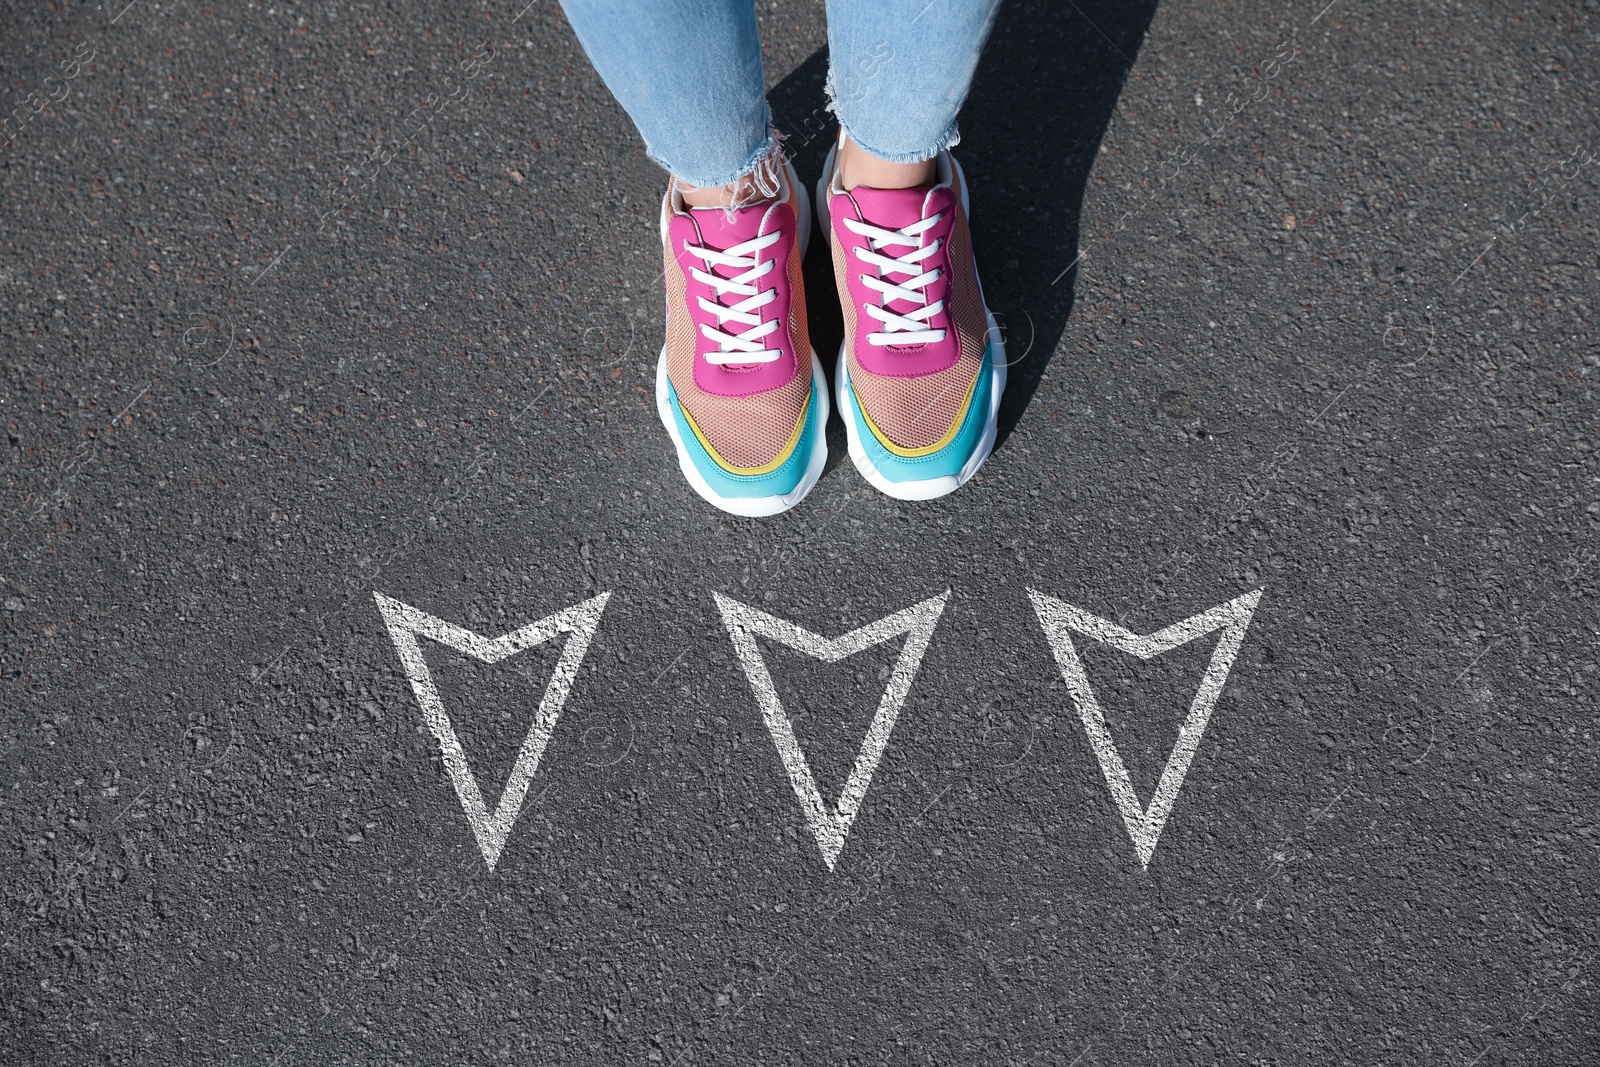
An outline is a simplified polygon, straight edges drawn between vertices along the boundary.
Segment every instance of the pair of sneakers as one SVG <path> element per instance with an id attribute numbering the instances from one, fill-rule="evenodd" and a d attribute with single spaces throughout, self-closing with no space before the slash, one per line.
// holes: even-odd
<path id="1" fill-rule="evenodd" d="M 992 451 L 1006 366 L 1000 334 L 982 296 L 971 251 L 966 182 L 950 152 L 940 153 L 934 185 L 910 189 L 842 188 L 834 145 L 816 190 L 818 220 L 831 248 L 845 327 L 833 394 L 847 431 L 850 459 L 872 486 L 897 499 L 920 500 L 943 496 L 968 481 Z M 809 339 L 801 265 L 810 233 L 812 206 L 790 163 L 779 154 L 769 163 L 775 196 L 735 210 L 686 206 L 676 181 L 670 183 L 661 211 L 666 291 L 666 338 L 657 369 L 657 413 L 674 441 L 682 473 L 700 496 L 726 512 L 746 516 L 776 515 L 798 504 L 817 482 L 826 460 L 825 428 L 830 408 L 828 383 Z"/>

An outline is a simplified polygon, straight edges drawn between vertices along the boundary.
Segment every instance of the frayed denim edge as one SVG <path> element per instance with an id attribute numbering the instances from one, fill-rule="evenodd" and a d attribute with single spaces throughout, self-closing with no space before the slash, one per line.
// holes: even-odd
<path id="1" fill-rule="evenodd" d="M 943 134 L 928 149 L 909 152 L 890 153 L 879 151 L 872 145 L 859 138 L 846 122 L 840 110 L 833 71 L 830 67 L 825 83 L 825 93 L 826 107 L 838 123 L 842 132 L 861 148 L 876 158 L 895 164 L 909 164 L 923 162 L 957 146 L 961 142 L 958 124 L 953 121 Z"/>
<path id="2" fill-rule="evenodd" d="M 680 171 L 668 160 L 658 155 L 647 144 L 646 148 L 648 157 L 663 168 L 681 184 L 702 188 L 729 185 L 753 173 L 774 153 L 778 143 L 775 131 L 769 126 L 768 134 L 739 167 L 724 174 L 703 178 Z"/>

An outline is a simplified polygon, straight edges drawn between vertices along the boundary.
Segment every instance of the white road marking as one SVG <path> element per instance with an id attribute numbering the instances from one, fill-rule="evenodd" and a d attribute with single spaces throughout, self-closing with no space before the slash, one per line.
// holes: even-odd
<path id="1" fill-rule="evenodd" d="M 1108 620 L 1031 589 L 1029 595 L 1068 688 L 1079 711 L 1089 739 L 1140 860 L 1146 869 L 1240 646 L 1263 590 L 1258 589 L 1149 635 L 1137 635 Z M 1224 631 L 1210 661 L 1148 807 L 1141 806 L 1070 635 L 1076 630 L 1145 661 L 1220 629 Z"/>
<path id="2" fill-rule="evenodd" d="M 374 595 L 427 723 L 440 745 L 442 757 L 489 870 L 495 867 L 583 659 L 610 595 L 609 591 L 497 638 L 486 638 L 374 591 Z M 438 693 L 416 638 L 419 634 L 490 665 L 562 633 L 569 635 L 495 810 L 491 816 Z"/>
<path id="3" fill-rule="evenodd" d="M 832 871 L 890 736 L 913 679 L 951 591 L 941 594 L 833 640 L 714 592 L 714 597 L 827 868 Z M 832 808 L 822 799 L 813 774 L 795 736 L 756 641 L 757 634 L 831 664 L 904 633 L 906 640 L 836 807 Z"/>

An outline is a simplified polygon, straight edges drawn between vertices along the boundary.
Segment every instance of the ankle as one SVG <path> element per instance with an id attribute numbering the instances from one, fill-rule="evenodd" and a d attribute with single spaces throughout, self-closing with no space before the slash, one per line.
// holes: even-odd
<path id="1" fill-rule="evenodd" d="M 728 184 L 717 186 L 696 186 L 681 180 L 677 180 L 679 190 L 687 206 L 694 208 L 706 208 L 719 207 L 731 210 L 748 206 L 775 198 L 775 179 L 759 170 Z"/>
<path id="2" fill-rule="evenodd" d="M 747 179 L 741 179 L 735 182 L 720 186 L 694 186 L 687 183 L 680 183 L 679 188 L 685 203 L 690 207 L 735 207 L 749 191 Z"/>
<path id="3" fill-rule="evenodd" d="M 930 159 L 908 164 L 891 162 L 872 155 L 847 136 L 843 140 L 839 153 L 840 183 L 843 189 L 848 190 L 861 186 L 885 189 L 913 188 L 933 184 L 937 175 L 936 159 Z"/>

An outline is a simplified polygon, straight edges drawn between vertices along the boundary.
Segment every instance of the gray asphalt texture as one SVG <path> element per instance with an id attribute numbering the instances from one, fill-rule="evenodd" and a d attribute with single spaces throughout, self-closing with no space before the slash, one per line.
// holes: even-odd
<path id="1" fill-rule="evenodd" d="M 703 505 L 681 480 L 651 400 L 662 301 L 654 213 L 663 182 L 552 4 L 6 4 L 0 60 L 9 117 L 0 162 L 0 324 L 3 333 L 0 615 L 0 1064 L 1451 1065 L 1600 1064 L 1597 785 L 1597 341 L 1600 253 L 1600 4 L 1571 2 L 1009 3 L 962 117 L 978 264 L 1014 360 L 1000 448 L 971 485 L 937 503 L 895 503 L 854 473 L 835 422 L 830 467 L 805 505 L 775 520 L 732 519 Z M 833 637 L 950 589 L 951 596 L 835 871 L 826 870 L 711 597 L 716 591 Z M 374 602 L 374 590 L 491 637 L 608 590 L 613 594 L 497 868 L 488 871 Z M 1146 634 L 1257 588 L 1266 590 L 1148 870 L 1142 869 L 1028 599 L 1030 587 Z M 1148 662 L 1078 642 L 1137 791 L 1148 799 L 1215 638 Z M 554 643 L 491 668 L 432 644 L 428 659 L 474 770 L 495 799 L 555 661 Z M 826 797 L 839 790 L 896 652 L 887 644 L 831 668 L 774 646 L 767 657 Z M 824 152 L 822 5 L 762 4 L 773 106 L 809 182 Z M 817 350 L 836 350 L 839 321 L 820 241 L 809 261 Z"/>

